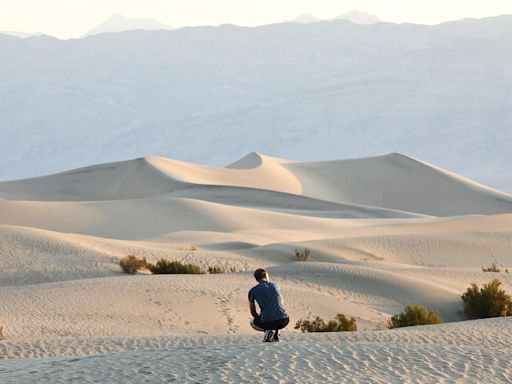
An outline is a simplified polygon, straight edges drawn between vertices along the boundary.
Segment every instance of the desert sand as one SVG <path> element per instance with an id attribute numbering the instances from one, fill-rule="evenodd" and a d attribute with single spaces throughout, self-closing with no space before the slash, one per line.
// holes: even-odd
<path id="1" fill-rule="evenodd" d="M 419 160 L 397 154 L 358 159 L 304 163 L 252 153 L 223 169 L 156 157 L 96 165 L 44 177 L 0 183 L 0 322 L 6 338 L 0 342 L 0 379 L 1 383 L 46 382 L 249 382 L 256 379 L 268 382 L 382 382 L 510 382 L 512 378 L 511 318 L 464 321 L 460 296 L 472 281 L 481 284 L 498 277 L 507 291 L 512 292 L 512 197 Z M 252 273 L 258 267 L 267 268 L 273 281 L 280 285 L 291 320 L 279 343 L 264 344 L 249 325 L 247 291 L 255 284 Z M 120 271 L 119 260 L 130 253 L 154 261 L 164 258 L 197 264 L 203 269 L 216 265 L 235 272 L 197 275 L 126 275 Z M 420 304 L 439 312 L 447 324 L 387 330 L 388 319 L 409 304 Z M 292 328 L 298 319 L 331 318 L 338 313 L 356 317 L 358 328 L 356 333 L 302 334 Z M 311 252 L 308 261 L 298 261 L 293 250 L 308 248 Z M 498 273 L 484 273 L 481 268 L 495 263 L 503 270 Z"/>

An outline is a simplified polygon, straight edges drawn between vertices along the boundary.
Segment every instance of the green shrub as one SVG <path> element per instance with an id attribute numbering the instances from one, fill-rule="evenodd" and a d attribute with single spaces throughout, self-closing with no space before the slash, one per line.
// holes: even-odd
<path id="1" fill-rule="evenodd" d="M 295 249 L 294 253 L 296 258 L 301 261 L 307 261 L 309 257 L 310 253 L 309 249 L 305 247 L 303 252 L 301 252 L 296 249 Z"/>
<path id="2" fill-rule="evenodd" d="M 501 271 L 496 265 L 494 262 L 490 267 L 484 268 L 486 267 L 482 267 L 482 271 L 485 272 L 495 272 L 497 273 Z"/>
<path id="3" fill-rule="evenodd" d="M 170 261 L 165 259 L 161 259 L 154 265 L 149 265 L 148 267 L 153 274 L 201 274 L 203 273 L 199 267 L 199 266 L 191 264 L 184 264 L 178 261 Z"/>
<path id="4" fill-rule="evenodd" d="M 352 317 L 348 319 L 342 314 L 338 314 L 334 319 L 327 322 L 317 316 L 313 321 L 299 319 L 295 325 L 295 329 L 299 329 L 303 332 L 332 332 L 353 331 L 357 331 L 356 319 Z"/>
<path id="5" fill-rule="evenodd" d="M 120 260 L 120 266 L 123 272 L 130 274 L 134 274 L 139 270 L 148 268 L 148 264 L 145 258 L 141 259 L 140 259 L 133 255 L 129 255 L 124 258 Z"/>
<path id="6" fill-rule="evenodd" d="M 393 315 L 390 320 L 388 324 L 389 328 L 395 328 L 411 326 L 433 324 L 439 324 L 443 322 L 438 312 L 428 311 L 425 307 L 418 305 L 409 305 L 405 307 L 404 311 L 398 314 Z"/>
<path id="7" fill-rule="evenodd" d="M 463 302 L 465 316 L 469 319 L 488 318 L 493 317 L 508 316 L 512 316 L 512 300 L 510 295 L 509 295 L 500 287 L 501 283 L 499 280 L 496 279 L 484 285 L 480 289 L 474 282 L 461 297 Z"/>

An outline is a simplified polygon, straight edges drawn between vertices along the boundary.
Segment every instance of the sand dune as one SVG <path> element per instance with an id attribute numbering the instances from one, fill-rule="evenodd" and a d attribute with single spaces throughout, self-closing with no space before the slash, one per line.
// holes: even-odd
<path id="1" fill-rule="evenodd" d="M 429 164 L 398 154 L 390 154 L 385 156 L 337 161 L 301 163 L 290 163 L 285 166 L 300 180 L 304 195 L 332 201 L 368 205 L 438 216 L 449 216 L 469 214 L 494 214 L 512 211 L 512 197 L 507 194 L 487 187 Z"/>
<path id="2" fill-rule="evenodd" d="M 256 377 L 272 382 L 363 382 L 371 374 L 385 382 L 422 380 L 427 382 L 480 380 L 491 375 L 496 382 L 508 382 L 511 376 L 509 343 L 498 351 L 499 329 L 511 328 L 508 319 L 458 323 L 398 331 L 385 330 L 389 317 L 409 304 L 421 304 L 438 311 L 446 322 L 462 321 L 460 294 L 473 282 L 484 283 L 496 277 L 512 293 L 512 197 L 417 160 L 395 154 L 371 158 L 310 163 L 296 162 L 252 153 L 226 168 L 218 168 L 155 157 L 93 166 L 39 178 L 0 183 L 0 288 L 0 326 L 4 326 L 5 340 L 0 341 L 0 358 L 44 358 L 40 360 L 0 362 L 2 382 L 26 382 L 28 369 L 37 382 L 68 382 L 72 376 L 86 383 L 91 377 L 80 374 L 83 370 L 110 367 L 110 375 L 94 374 L 105 381 L 132 382 L 163 380 L 237 382 Z M 271 347 L 276 360 L 269 361 L 250 326 L 246 292 L 254 283 L 251 272 L 258 267 L 268 268 L 272 279 L 280 285 L 292 319 L 335 316 L 339 312 L 356 318 L 360 332 L 349 335 L 300 335 L 289 326 L 280 345 Z M 233 273 L 192 275 L 126 275 L 120 271 L 119 260 L 131 253 L 154 262 L 161 258 L 197 264 L 205 271 L 212 265 Z M 294 255 L 294 249 L 312 251 L 308 260 L 300 263 Z M 480 267 L 495 263 L 503 270 L 498 273 L 484 273 Z M 471 356 L 471 368 L 463 359 Z"/>
<path id="3" fill-rule="evenodd" d="M 230 168 L 218 168 L 159 157 L 149 157 L 126 161 L 91 166 L 57 174 L 38 178 L 0 183 L 0 197 L 5 199 L 22 200 L 63 201 L 113 200 L 139 198 L 158 195 L 179 189 L 191 184 L 198 185 L 214 185 L 237 186 L 300 194 L 301 186 L 297 179 L 281 165 L 285 161 L 257 154 L 251 154 L 241 162 L 250 161 L 251 169 L 237 169 L 235 165 Z"/>
<path id="4" fill-rule="evenodd" d="M 124 383 L 139 382 L 250 382 L 256 380 L 275 383 L 282 382 L 316 383 L 321 382 L 352 383 L 368 383 L 369 377 L 375 383 L 408 382 L 437 383 L 442 382 L 508 383 L 512 378 L 512 352 L 510 348 L 512 329 L 511 319 L 490 319 L 483 321 L 476 321 L 393 331 L 300 335 L 289 335 L 286 343 L 262 345 L 255 336 L 202 337 L 114 338 L 107 343 L 105 338 L 38 340 L 30 344 L 34 351 L 33 357 L 45 354 L 70 357 L 10 360 L 2 362 L 2 375 L 4 383 L 22 383 L 36 381 L 42 383 L 68 383 L 70 379 L 86 383 L 99 381 Z M 7 345 L 13 356 L 23 356 L 25 351 L 18 345 Z M 102 351 L 92 356 L 91 351 Z"/>
<path id="5" fill-rule="evenodd" d="M 343 261 L 366 262 L 380 262 L 378 268 L 384 268 L 385 262 L 430 267 L 465 267 L 478 268 L 496 263 L 507 266 L 510 262 L 510 245 L 512 241 L 512 215 L 481 216 L 438 221 L 434 219 L 352 220 L 314 219 L 308 217 L 260 212 L 263 221 L 258 221 L 256 215 L 247 217 L 247 211 L 242 211 L 246 218 L 250 217 L 252 225 L 241 229 L 217 225 L 214 230 L 179 231 L 140 240 L 121 240 L 105 237 L 126 227 L 116 225 L 115 219 L 91 229 L 101 232 L 102 237 L 58 232 L 18 226 L 0 225 L 0 238 L 4 270 L 0 278 L 0 285 L 17 285 L 110 275 L 119 271 L 118 260 L 130 253 L 153 260 L 164 257 L 198 264 L 206 270 L 210 264 L 227 268 L 234 267 L 238 270 L 254 268 L 261 264 L 268 266 L 295 262 L 294 249 L 307 247 L 312 251 L 310 258 L 314 261 L 339 263 Z M 131 230 L 143 233 L 151 228 L 131 225 Z"/>
<path id="6" fill-rule="evenodd" d="M 372 212 L 377 217 L 407 217 L 414 216 L 391 211 L 382 210 L 352 207 L 348 209 L 319 211 L 310 209 L 305 211 L 258 209 L 214 203 L 195 199 L 162 197 L 132 200 L 80 202 L 0 201 L 0 224 L 42 228 L 56 231 L 78 233 L 120 239 L 142 239 L 179 231 L 190 230 L 228 232 L 253 229 L 294 229 L 309 228 L 310 231 L 329 230 L 338 225 L 345 226 L 339 219 L 346 217 L 353 217 L 355 212 L 358 216 L 368 217 Z"/>
<path id="7" fill-rule="evenodd" d="M 57 174 L 30 179 L 6 182 L 0 183 L 0 198 L 14 200 L 55 201 L 118 200 L 120 199 L 148 197 L 164 193 L 173 187 L 179 187 L 179 182 L 171 180 L 153 167 L 144 159 L 132 160 L 91 166 Z"/>
<path id="8" fill-rule="evenodd" d="M 0 183 L 0 198 L 14 200 L 68 201 L 111 200 L 142 198 L 172 192 L 191 185 L 228 186 L 276 191 L 344 204 L 356 204 L 437 216 L 448 216 L 470 214 L 494 214 L 512 211 L 512 196 L 484 186 L 439 168 L 402 155 L 394 154 L 370 158 L 324 162 L 299 163 L 252 153 L 227 168 L 217 168 L 158 157 L 152 157 L 83 168 L 50 176 L 18 181 Z"/>
<path id="9" fill-rule="evenodd" d="M 2 320 L 7 336 L 12 339 L 68 337 L 86 337 L 155 336 L 159 335 L 251 333 L 245 293 L 253 284 L 250 272 L 211 275 L 145 276 L 129 276 L 119 273 L 101 277 L 34 285 L 3 287 Z M 339 312 L 359 318 L 361 330 L 385 328 L 388 317 L 410 303 L 422 304 L 439 311 L 446 321 L 460 320 L 460 293 L 473 281 L 480 283 L 487 280 L 486 276 L 476 268 L 463 270 L 389 265 L 348 263 L 341 264 L 312 262 L 296 263 L 268 268 L 271 278 L 281 286 L 291 317 L 295 320 L 319 315 L 325 318 L 334 316 Z M 498 275 L 508 289 L 512 288 L 512 279 L 504 272 Z"/>

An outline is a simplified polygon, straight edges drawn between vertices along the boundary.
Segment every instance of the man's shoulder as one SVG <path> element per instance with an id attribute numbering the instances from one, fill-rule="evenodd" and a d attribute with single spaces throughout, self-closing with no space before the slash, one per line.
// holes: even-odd
<path id="1" fill-rule="evenodd" d="M 256 285 L 254 286 L 250 289 L 248 293 L 249 297 L 253 296 L 254 294 L 258 289 L 258 286 L 260 285 Z"/>

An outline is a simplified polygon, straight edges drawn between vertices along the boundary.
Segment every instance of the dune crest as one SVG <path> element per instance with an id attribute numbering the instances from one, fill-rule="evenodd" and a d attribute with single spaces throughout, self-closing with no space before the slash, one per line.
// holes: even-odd
<path id="1" fill-rule="evenodd" d="M 292 173 L 282 165 L 287 161 L 280 159 L 258 154 L 254 152 L 225 168 L 214 167 L 190 163 L 159 157 L 149 157 L 145 159 L 157 169 L 172 179 L 190 184 L 201 185 L 236 186 L 247 188 L 261 189 L 296 194 L 301 194 L 302 188 L 299 182 Z"/>

